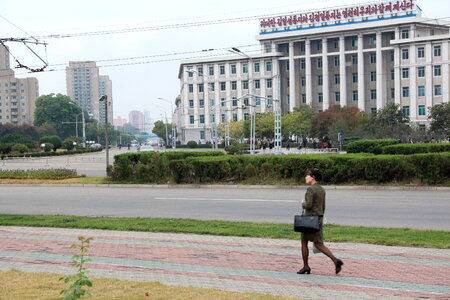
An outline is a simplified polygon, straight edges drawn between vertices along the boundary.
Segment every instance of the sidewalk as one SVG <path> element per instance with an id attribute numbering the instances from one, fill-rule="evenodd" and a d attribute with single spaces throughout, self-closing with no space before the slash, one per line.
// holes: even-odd
<path id="1" fill-rule="evenodd" d="M 73 273 L 70 263 L 73 252 L 69 245 L 77 242 L 77 236 L 92 237 L 90 254 L 93 261 L 87 265 L 92 277 L 108 277 L 138 281 L 156 281 L 171 285 L 193 286 L 235 291 L 249 291 L 306 298 L 337 299 L 450 299 L 450 249 L 440 249 L 404 247 L 394 247 L 348 243 L 327 243 L 335 255 L 344 260 L 343 271 L 338 275 L 334 275 L 334 266 L 328 258 L 322 255 L 310 253 L 311 275 L 296 275 L 302 264 L 298 241 L 182 234 L 130 232 L 72 229 L 14 227 L 0 226 L 0 270 L 15 269 L 30 272 Z"/>

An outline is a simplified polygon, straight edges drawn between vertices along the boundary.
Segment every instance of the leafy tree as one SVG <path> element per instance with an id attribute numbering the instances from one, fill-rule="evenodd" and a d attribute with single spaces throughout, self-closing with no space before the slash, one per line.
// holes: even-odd
<path id="1" fill-rule="evenodd" d="M 338 132 L 344 132 L 348 134 L 351 131 L 362 125 L 362 121 L 365 117 L 365 114 L 355 107 L 349 107 L 347 106 L 343 107 L 336 105 L 331 107 L 327 110 L 323 112 L 319 112 L 312 117 L 312 127 L 311 131 L 312 135 L 317 137 L 330 136 L 331 134 L 330 129 L 335 128 L 332 133 L 334 134 L 337 130 L 342 130 Z"/>
<path id="2" fill-rule="evenodd" d="M 256 114 L 256 126 L 255 133 L 256 137 L 262 138 L 266 137 L 267 138 L 273 138 L 274 136 L 274 114 L 271 112 L 267 113 Z"/>
<path id="3" fill-rule="evenodd" d="M 26 144 L 28 147 L 30 144 L 33 145 L 33 141 L 32 140 L 17 133 L 11 133 L 5 135 L 0 138 L 0 143 L 7 143 L 22 144 Z"/>
<path id="4" fill-rule="evenodd" d="M 81 145 L 83 142 L 82 138 L 73 136 L 72 136 L 65 139 L 62 144 L 62 148 L 69 150 L 73 150 L 75 146 L 74 143 L 75 141 L 76 145 Z"/>
<path id="5" fill-rule="evenodd" d="M 450 103 L 442 103 L 434 106 L 429 109 L 430 114 L 429 115 L 429 119 L 431 119 L 430 130 L 433 134 L 446 138 L 450 137 Z"/>
<path id="6" fill-rule="evenodd" d="M 374 134 L 376 138 L 388 138 L 401 139 L 406 140 L 410 132 L 409 121 L 409 117 L 403 114 L 403 110 L 399 104 L 389 103 L 382 109 L 378 110 L 372 121 L 370 125 L 371 129 Z"/>
<path id="7" fill-rule="evenodd" d="M 62 141 L 58 136 L 54 135 L 55 136 L 45 136 L 40 139 L 40 143 L 51 143 L 53 146 L 53 150 L 55 151 L 62 146 Z"/>
<path id="8" fill-rule="evenodd" d="M 309 135 L 312 127 L 311 118 L 313 117 L 314 113 L 313 109 L 309 106 L 301 106 L 300 108 L 296 107 L 293 112 L 287 114 L 282 117 L 282 135 L 287 136 L 290 134 L 294 134 L 298 136 L 302 135 L 305 136 Z"/>
<path id="9" fill-rule="evenodd" d="M 154 127 L 152 131 L 152 133 L 156 134 L 159 137 L 165 140 L 166 140 L 166 131 L 168 136 L 172 134 L 172 124 L 165 123 L 162 121 L 159 120 L 154 123 Z M 170 141 L 166 141 L 167 143 Z"/>
<path id="10" fill-rule="evenodd" d="M 49 124 L 53 126 L 56 129 L 59 136 L 65 138 L 72 135 L 75 130 L 75 124 L 63 122 L 75 122 L 76 116 L 81 113 L 81 108 L 78 106 L 70 103 L 73 103 L 69 97 L 61 94 L 51 94 L 40 96 L 36 101 L 36 106 L 34 114 L 34 125 L 39 126 Z"/>

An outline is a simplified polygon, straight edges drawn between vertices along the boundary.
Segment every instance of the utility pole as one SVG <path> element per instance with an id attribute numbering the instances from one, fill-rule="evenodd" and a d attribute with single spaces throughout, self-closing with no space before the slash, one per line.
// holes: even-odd
<path id="1" fill-rule="evenodd" d="M 105 108 L 105 141 L 106 159 L 106 167 L 110 166 L 109 165 L 109 152 L 108 133 L 108 108 L 107 95 L 103 95 L 99 100 L 99 102 L 104 102 Z"/>

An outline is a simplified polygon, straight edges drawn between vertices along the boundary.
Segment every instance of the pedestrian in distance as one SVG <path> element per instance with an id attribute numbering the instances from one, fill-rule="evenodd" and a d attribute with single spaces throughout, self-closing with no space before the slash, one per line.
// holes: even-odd
<path id="1" fill-rule="evenodd" d="M 296 273 L 301 274 L 311 274 L 311 269 L 308 263 L 309 252 L 308 243 L 310 240 L 318 250 L 330 258 L 333 262 L 335 266 L 335 273 L 337 274 L 342 270 L 343 261 L 335 257 L 331 251 L 324 245 L 323 234 L 323 216 L 325 212 L 325 191 L 322 186 L 317 183 L 322 181 L 322 174 L 319 169 L 315 168 L 306 170 L 305 181 L 309 186 L 306 192 L 305 197 L 301 202 L 304 211 L 304 215 L 316 216 L 320 216 L 320 230 L 317 232 L 309 232 L 301 234 L 301 250 L 303 262 L 303 268 Z"/>

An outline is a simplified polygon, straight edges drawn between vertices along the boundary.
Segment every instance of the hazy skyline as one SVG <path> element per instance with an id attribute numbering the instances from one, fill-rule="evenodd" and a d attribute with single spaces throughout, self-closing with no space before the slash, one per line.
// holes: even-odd
<path id="1" fill-rule="evenodd" d="M 185 59 L 215 55 L 229 55 L 227 48 L 241 46 L 243 51 L 255 54 L 260 48 L 255 38 L 258 34 L 259 22 L 257 18 L 251 20 L 247 18 L 271 14 L 280 14 L 369 2 L 344 0 L 330 1 L 280 0 L 276 2 L 267 0 L 249 1 L 208 1 L 204 0 L 151 2 L 143 0 L 117 1 L 89 1 L 65 2 L 53 0 L 30 1 L 22 0 L 4 0 L 1 5 L 0 38 L 38 37 L 45 36 L 44 40 L 48 43 L 45 51 L 44 47 L 32 47 L 50 63 L 46 72 L 29 74 L 22 69 L 15 70 L 17 77 L 35 77 L 39 79 L 40 94 L 59 93 L 66 94 L 65 68 L 70 61 L 90 60 L 96 61 L 102 75 L 109 75 L 113 85 L 114 115 L 127 118 L 130 110 L 150 110 L 152 119 L 160 119 L 165 111 L 170 116 L 171 104 L 156 98 L 164 98 L 173 103 L 180 90 L 178 75 L 180 61 Z M 425 17 L 434 18 L 450 17 L 450 8 L 448 1 L 440 0 L 429 1 L 419 0 L 415 2 L 422 8 Z M 41 62 L 20 43 L 7 43 L 15 57 L 27 65 L 39 66 Z M 51 35 L 73 34 L 72 38 L 56 38 Z M 82 36 L 76 33 L 101 32 L 109 33 Z M 204 21 L 223 23 L 203 25 L 198 23 Z M 176 24 L 196 23 L 197 26 L 182 26 Z M 231 22 L 233 18 L 246 18 L 247 20 Z M 11 68 L 17 65 L 11 57 Z M 116 33 L 115 30 L 122 30 L 127 33 Z M 207 49 L 217 49 L 213 51 L 201 51 Z"/>

